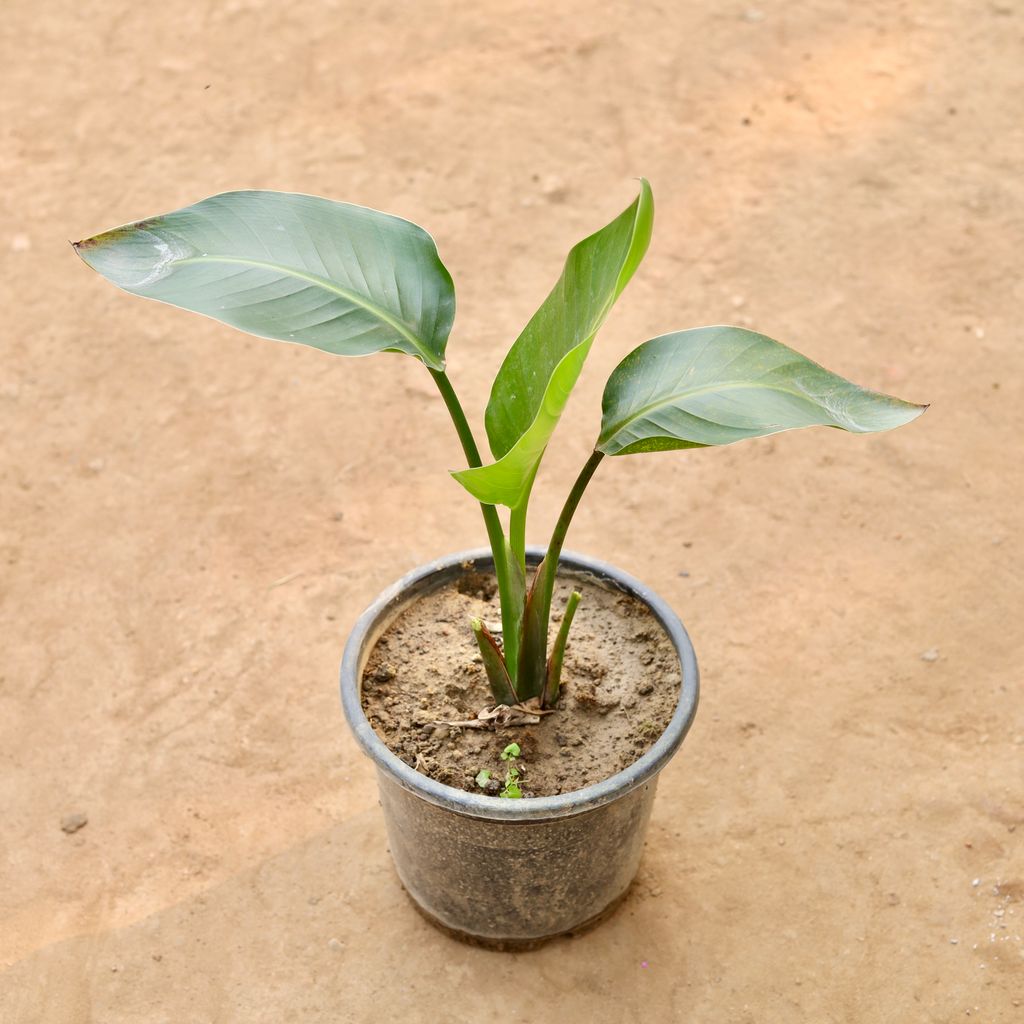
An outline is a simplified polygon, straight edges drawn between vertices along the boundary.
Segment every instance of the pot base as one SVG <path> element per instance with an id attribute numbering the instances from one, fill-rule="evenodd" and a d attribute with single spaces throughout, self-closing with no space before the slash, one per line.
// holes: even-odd
<path id="1" fill-rule="evenodd" d="M 573 938 L 586 933 L 612 916 L 620 907 L 631 891 L 632 885 L 608 904 L 604 909 L 573 928 L 557 933 L 539 938 L 523 939 L 495 939 L 459 930 L 445 924 L 419 904 L 403 884 L 403 891 L 416 911 L 430 924 L 451 938 L 473 947 L 502 952 L 529 952 L 540 948 L 553 940 L 561 938 Z"/>

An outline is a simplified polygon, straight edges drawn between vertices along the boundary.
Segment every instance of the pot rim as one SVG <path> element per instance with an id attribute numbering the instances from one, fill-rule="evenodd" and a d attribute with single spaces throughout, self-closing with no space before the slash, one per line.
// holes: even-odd
<path id="1" fill-rule="evenodd" d="M 612 565 L 577 553 L 564 551 L 559 560 L 559 569 L 594 578 L 595 583 L 611 586 L 645 603 L 672 642 L 680 663 L 681 681 L 678 703 L 665 730 L 649 750 L 630 765 L 607 778 L 569 793 L 510 801 L 471 793 L 433 780 L 406 764 L 382 741 L 368 721 L 361 704 L 361 678 L 367 656 L 398 610 L 417 592 L 427 592 L 436 577 L 452 576 L 468 561 L 479 571 L 494 570 L 490 549 L 475 549 L 444 556 L 417 568 L 386 588 L 357 620 L 345 646 L 340 675 L 341 702 L 347 720 L 361 749 L 371 758 L 379 770 L 426 801 L 463 815 L 497 821 L 520 822 L 561 818 L 593 810 L 652 780 L 665 766 L 681 744 L 692 723 L 698 703 L 699 676 L 696 658 L 688 633 L 671 607 L 647 586 Z M 544 548 L 527 548 L 527 565 L 537 565 L 544 556 Z"/>

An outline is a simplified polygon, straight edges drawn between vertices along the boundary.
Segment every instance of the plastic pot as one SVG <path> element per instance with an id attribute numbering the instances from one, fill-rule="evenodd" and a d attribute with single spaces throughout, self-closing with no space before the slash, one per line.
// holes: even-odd
<path id="1" fill-rule="evenodd" d="M 418 909 L 433 923 L 460 939 L 496 948 L 527 949 L 556 936 L 577 932 L 605 917 L 625 895 L 638 867 L 659 772 L 678 749 L 692 722 L 698 701 L 698 669 L 693 649 L 683 625 L 668 605 L 642 584 L 608 564 L 567 552 L 560 559 L 560 578 L 578 578 L 626 593 L 646 604 L 677 651 L 682 678 L 679 702 L 666 729 L 649 751 L 625 769 L 596 784 L 558 796 L 505 800 L 459 790 L 423 776 L 390 751 L 377 735 L 363 712 L 360 693 L 363 668 L 376 642 L 398 614 L 413 601 L 463 574 L 468 563 L 478 573 L 494 569 L 489 550 L 457 553 L 422 566 L 385 590 L 359 619 L 346 645 L 341 671 L 341 697 L 345 715 L 362 749 L 375 763 L 390 849 L 399 878 Z M 544 552 L 531 548 L 527 562 L 537 565 Z"/>

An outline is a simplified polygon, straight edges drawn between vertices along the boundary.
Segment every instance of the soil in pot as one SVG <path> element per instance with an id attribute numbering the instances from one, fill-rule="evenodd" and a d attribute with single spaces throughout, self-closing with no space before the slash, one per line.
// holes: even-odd
<path id="1" fill-rule="evenodd" d="M 649 749 L 668 725 L 678 700 L 682 674 L 671 644 L 648 608 L 634 598 L 585 579 L 559 580 L 554 607 L 561 610 L 572 587 L 580 590 L 583 598 L 573 623 L 563 669 L 561 697 L 553 714 L 545 715 L 539 724 L 485 730 L 446 724 L 474 720 L 480 710 L 494 704 L 468 620 L 475 615 L 494 625 L 501 622 L 494 576 L 469 572 L 416 601 L 392 620 L 373 649 L 363 672 L 362 701 L 367 718 L 386 745 L 409 765 L 444 784 L 476 793 L 486 792 L 475 781 L 481 769 L 490 769 L 493 781 L 503 779 L 506 766 L 499 755 L 511 741 L 523 750 L 518 762 L 524 796 L 538 797 L 570 792 L 598 782 L 627 767 Z"/>

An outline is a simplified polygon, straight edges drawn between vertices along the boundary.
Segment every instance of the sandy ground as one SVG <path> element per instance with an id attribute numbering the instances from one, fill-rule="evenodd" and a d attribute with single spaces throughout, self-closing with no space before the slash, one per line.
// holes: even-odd
<path id="1" fill-rule="evenodd" d="M 290 1022 L 948 1022 L 1024 1020 L 1024 708 L 1022 704 L 1021 464 L 1024 10 L 1016 0 L 682 3 L 277 4 L 255 0 L 150 4 L 8 0 L 1 20 L 2 516 L 0 1019 L 6 1024 Z M 556 278 L 566 248 L 630 201 L 637 173 L 651 178 L 659 208 L 649 258 L 603 333 L 544 468 L 530 539 L 543 540 L 562 492 L 589 450 L 605 376 L 634 343 L 669 329 L 728 320 L 756 326 L 852 378 L 934 406 L 910 428 L 875 438 L 809 431 L 728 449 L 607 461 L 576 521 L 569 546 L 618 562 L 673 602 L 695 636 L 705 687 L 696 726 L 662 782 L 642 874 L 630 902 L 598 932 L 519 957 L 467 949 L 435 933 L 409 909 L 390 869 L 371 771 L 344 730 L 334 680 L 347 627 L 381 587 L 429 556 L 481 543 L 479 513 L 444 472 L 460 464 L 457 443 L 422 366 L 397 356 L 351 361 L 263 341 L 114 291 L 77 261 L 65 241 L 238 186 L 315 192 L 387 209 L 427 225 L 458 282 L 460 309 L 449 352 L 452 377 L 477 421 L 501 354 Z M 89 823 L 69 836 L 59 823 L 75 811 Z"/>

